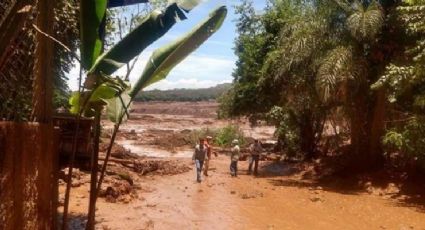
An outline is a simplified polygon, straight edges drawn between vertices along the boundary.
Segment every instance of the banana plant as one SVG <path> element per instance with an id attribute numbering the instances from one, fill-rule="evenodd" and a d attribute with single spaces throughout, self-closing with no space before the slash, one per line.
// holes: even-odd
<path id="1" fill-rule="evenodd" d="M 121 116 L 126 116 L 125 110 L 135 98 L 139 92 L 148 86 L 157 82 L 165 78 L 174 67 L 195 50 L 220 28 L 227 14 L 227 10 L 225 6 L 221 6 L 211 12 L 209 16 L 202 22 L 189 32 L 177 40 L 154 51 L 146 65 L 144 70 L 133 87 L 129 90 L 123 92 L 118 98 L 108 99 L 108 116 L 111 121 L 118 122 L 121 120 Z M 119 103 L 123 101 L 127 103 Z"/>
<path id="2" fill-rule="evenodd" d="M 82 47 L 82 62 L 91 64 L 84 86 L 87 90 L 82 93 L 76 93 L 70 98 L 71 112 L 74 113 L 82 112 L 86 117 L 90 117 L 94 116 L 96 110 L 104 105 L 108 107 L 108 116 L 113 122 L 119 122 L 121 114 L 125 117 L 125 112 L 139 91 L 143 90 L 147 86 L 165 78 L 173 68 L 211 36 L 215 32 L 220 28 L 227 14 L 227 10 L 225 6 L 219 7 L 211 12 L 207 19 L 201 23 L 188 33 L 179 39 L 155 51 L 152 55 L 142 74 L 134 87 L 130 88 L 129 83 L 124 81 L 119 77 L 111 77 L 112 74 L 139 54 L 149 45 L 165 34 L 177 21 L 186 19 L 184 12 L 189 12 L 195 5 L 193 1 L 180 1 L 180 3 L 174 3 L 168 6 L 163 13 L 154 11 L 144 19 L 140 25 L 126 36 L 108 51 L 98 57 L 94 63 L 92 57 L 97 56 L 97 50 L 95 46 L 90 46 L 85 50 L 84 44 Z M 93 39 L 93 44 L 98 41 Z M 179 8 L 182 6 L 186 8 Z"/>
<path id="3" fill-rule="evenodd" d="M 81 57 L 81 65 L 87 72 L 87 76 L 84 85 L 84 93 L 76 93 L 71 97 L 70 102 L 72 107 L 71 112 L 78 113 L 82 113 L 86 116 L 90 117 L 95 115 L 92 113 L 94 107 L 99 107 L 99 103 L 106 105 L 106 100 L 111 98 L 101 98 L 105 100 L 93 100 L 92 94 L 96 93 L 105 94 L 101 90 L 113 91 L 109 87 L 113 87 L 116 92 L 115 96 L 128 89 L 128 83 L 124 84 L 118 77 L 110 77 L 114 72 L 138 55 L 148 46 L 161 37 L 174 25 L 179 21 L 186 19 L 185 12 L 189 12 L 200 0 L 182 0 L 169 4 L 164 11 L 154 11 L 147 15 L 141 23 L 131 32 L 109 50 L 101 55 L 102 45 L 102 23 L 104 20 L 107 4 L 107 0 L 93 0 L 91 1 L 81 1 L 80 29 L 81 45 L 80 49 Z"/>
<path id="4" fill-rule="evenodd" d="M 138 26 L 108 51 L 101 54 L 102 43 L 101 34 L 102 23 L 104 19 L 107 5 L 107 0 L 99 0 L 85 1 L 81 0 L 81 7 L 81 66 L 88 72 L 84 85 L 84 90 L 74 94 L 70 99 L 72 113 L 89 117 L 95 116 L 96 130 L 99 130 L 100 122 L 100 113 L 106 105 L 108 116 L 115 124 L 114 131 L 108 147 L 97 186 L 91 187 L 89 217 L 87 224 L 87 229 L 94 229 L 94 216 L 96 200 L 104 177 L 111 150 L 121 123 L 128 115 L 128 107 L 139 91 L 143 90 L 147 86 L 165 78 L 172 69 L 220 28 L 227 14 L 225 5 L 216 9 L 205 20 L 184 36 L 168 45 L 154 51 L 142 74 L 133 88 L 119 77 L 111 77 L 116 71 L 136 57 L 147 47 L 166 33 L 178 21 L 186 19 L 186 14 L 198 4 L 201 0 L 179 0 L 170 4 L 164 11 L 154 11 L 144 18 Z M 70 188 L 67 187 L 64 210 L 64 226 L 65 224 Z M 92 182 L 97 180 L 97 169 L 92 172 Z M 93 168 L 97 167 L 97 157 L 92 159 L 96 164 Z M 69 179 L 72 174 L 72 167 L 70 166 Z M 94 187 L 95 194 L 91 193 Z"/>

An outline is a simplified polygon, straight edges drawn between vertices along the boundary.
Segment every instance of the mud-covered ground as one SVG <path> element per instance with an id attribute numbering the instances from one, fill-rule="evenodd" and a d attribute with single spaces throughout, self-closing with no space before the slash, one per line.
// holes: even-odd
<path id="1" fill-rule="evenodd" d="M 123 126 L 117 142 L 123 146 L 117 145 L 114 149 L 113 159 L 109 166 L 102 192 L 102 197 L 98 199 L 96 222 L 96 229 L 354 229 L 425 229 L 425 204 L 423 198 L 423 191 L 417 186 L 406 186 L 386 176 L 366 175 L 361 178 L 335 177 L 319 180 L 320 172 L 314 169 L 321 162 L 305 163 L 283 163 L 271 161 L 260 161 L 260 174 L 257 178 L 246 174 L 247 161 L 239 161 L 240 176 L 233 178 L 229 175 L 229 158 L 226 154 L 226 149 L 214 148 L 220 154 L 212 159 L 209 176 L 201 183 L 196 183 L 194 167 L 190 159 L 192 151 L 189 135 L 191 131 L 203 128 L 219 128 L 231 123 L 239 123 L 246 135 L 265 140 L 272 140 L 273 128 L 265 126 L 252 128 L 244 121 L 220 121 L 215 118 L 216 103 L 210 102 L 201 103 L 156 103 L 136 104 L 130 120 Z M 73 229 L 83 229 L 88 202 L 89 176 L 86 172 L 77 171 L 73 184 L 70 209 Z M 105 141 L 111 124 L 105 121 Z M 64 184 L 60 189 L 63 195 Z"/>

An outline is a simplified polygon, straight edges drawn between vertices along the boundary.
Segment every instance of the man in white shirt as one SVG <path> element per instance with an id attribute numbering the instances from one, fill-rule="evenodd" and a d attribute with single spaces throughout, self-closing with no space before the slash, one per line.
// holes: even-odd
<path id="1" fill-rule="evenodd" d="M 205 142 L 203 138 L 201 138 L 199 139 L 199 143 L 200 144 L 196 145 L 194 153 L 192 157 L 192 159 L 195 163 L 197 175 L 197 182 L 201 183 L 201 174 L 203 166 L 205 160 L 208 160 L 207 152 L 207 148 L 205 147 L 204 142 Z"/>

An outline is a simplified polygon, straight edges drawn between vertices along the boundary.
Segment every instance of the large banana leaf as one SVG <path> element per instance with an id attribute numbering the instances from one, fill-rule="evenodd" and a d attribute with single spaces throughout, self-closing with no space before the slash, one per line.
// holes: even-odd
<path id="1" fill-rule="evenodd" d="M 155 51 L 150 58 L 140 78 L 130 92 L 130 97 L 134 98 L 138 92 L 149 85 L 165 78 L 172 69 L 191 53 L 195 50 L 213 34 L 220 28 L 227 14 L 227 9 L 224 5 L 211 12 L 208 18 L 197 26 L 190 32 L 185 35 L 181 38 L 170 44 Z"/>
<path id="2" fill-rule="evenodd" d="M 186 19 L 184 12 L 185 8 L 180 8 L 181 5 L 186 7 L 188 3 L 194 4 L 200 0 L 182 0 L 177 3 L 172 3 L 166 8 L 164 12 L 154 11 L 143 20 L 139 26 L 132 31 L 108 51 L 98 58 L 94 66 L 91 68 L 90 73 L 102 73 L 108 75 L 112 75 L 115 71 L 141 53 L 145 48 L 164 35 L 177 21 Z"/>
<path id="3" fill-rule="evenodd" d="M 128 91 L 121 93 L 118 97 L 116 97 L 106 100 L 107 104 L 107 113 L 108 117 L 112 122 L 117 123 L 127 120 L 128 117 L 126 111 L 128 112 L 128 108 L 130 107 L 131 99 L 128 94 Z M 122 120 L 120 119 L 122 116 Z"/>
<path id="4" fill-rule="evenodd" d="M 91 68 L 94 63 L 101 53 L 102 49 L 102 41 L 99 34 L 100 27 L 105 16 L 106 9 L 107 5 L 107 0 L 80 0 L 80 33 L 81 45 L 80 49 L 81 57 L 81 63 L 83 68 L 87 70 Z"/>

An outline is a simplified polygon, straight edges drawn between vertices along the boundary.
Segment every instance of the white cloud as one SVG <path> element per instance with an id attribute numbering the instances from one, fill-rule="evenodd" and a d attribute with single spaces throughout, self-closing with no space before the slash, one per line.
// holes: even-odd
<path id="1" fill-rule="evenodd" d="M 214 86 L 214 85 L 226 82 L 231 82 L 232 79 L 231 74 L 235 65 L 235 61 L 227 57 L 209 56 L 195 53 L 184 60 L 172 70 L 166 79 L 149 87 L 149 89 L 195 88 L 201 88 Z M 137 79 L 141 75 L 146 64 L 153 51 L 151 50 L 147 50 L 140 56 L 130 77 L 130 81 L 134 84 Z M 72 90 L 78 90 L 78 82 L 79 68 L 77 64 L 76 67 L 72 69 L 68 76 L 70 78 L 69 83 Z M 124 76 L 126 72 L 126 66 L 117 71 L 115 75 L 120 76 Z"/>
<path id="2" fill-rule="evenodd" d="M 149 87 L 150 89 L 157 88 L 165 89 L 176 88 L 197 88 L 208 87 L 225 82 L 231 82 L 232 78 L 231 75 L 236 61 L 223 57 L 215 57 L 197 54 L 195 53 L 184 60 L 172 70 L 166 80 L 157 83 Z M 148 51 L 146 55 L 141 56 L 133 72 L 130 77 L 130 81 L 134 83 L 141 74 L 151 54 L 152 53 Z"/>

